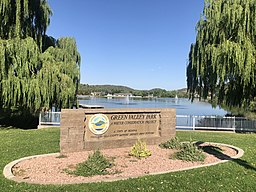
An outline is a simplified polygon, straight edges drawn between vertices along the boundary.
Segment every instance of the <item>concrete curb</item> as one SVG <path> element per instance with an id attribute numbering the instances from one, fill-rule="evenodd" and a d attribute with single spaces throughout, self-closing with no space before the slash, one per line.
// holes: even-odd
<path id="1" fill-rule="evenodd" d="M 222 163 L 224 163 L 228 161 L 237 159 L 242 157 L 244 153 L 244 152 L 241 148 L 235 147 L 236 146 L 220 143 L 208 142 L 204 142 L 204 144 L 212 145 L 216 145 L 229 147 L 237 151 L 237 154 L 234 156 L 230 157 L 230 159 L 228 160 L 221 160 L 217 162 L 208 164 L 194 166 L 185 168 L 170 170 L 171 171 L 160 172 L 145 174 L 144 176 L 152 175 L 156 175 L 169 173 L 174 172 L 189 170 L 199 168 L 206 167 L 219 164 Z M 19 183 L 23 182 L 33 184 L 53 184 L 51 183 L 43 183 L 25 180 L 26 179 L 21 179 L 13 175 L 12 171 L 12 167 L 18 163 L 22 161 L 34 158 L 41 157 L 52 156 L 56 155 L 56 156 L 61 154 L 59 153 L 53 153 L 49 154 L 46 154 L 30 156 L 19 159 L 11 162 L 4 167 L 3 174 L 6 178 L 17 182 Z M 96 182 L 111 182 L 120 180 L 124 180 L 134 178 L 139 178 L 135 176 L 136 177 L 130 177 L 124 178 L 126 177 L 111 179 L 105 179 L 99 180 Z M 68 182 L 64 183 L 54 184 L 55 185 L 72 184 L 91 183 L 89 182 Z M 138 176 L 141 177 L 143 176 Z"/>
<path id="2" fill-rule="evenodd" d="M 28 182 L 24 179 L 21 179 L 13 175 L 12 170 L 13 166 L 14 166 L 20 162 L 25 160 L 41 157 L 43 157 L 55 155 L 60 155 L 60 153 L 52 153 L 48 154 L 44 154 L 31 156 L 21 158 L 17 160 L 15 160 L 9 163 L 4 167 L 3 172 L 4 177 L 6 177 L 6 178 L 20 183 L 23 182 Z"/>

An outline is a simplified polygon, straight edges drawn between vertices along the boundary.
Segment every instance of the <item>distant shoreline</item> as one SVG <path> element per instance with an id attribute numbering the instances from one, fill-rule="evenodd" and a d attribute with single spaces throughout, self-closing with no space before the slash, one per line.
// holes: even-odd
<path id="1" fill-rule="evenodd" d="M 77 98 L 127 98 L 127 96 L 113 96 L 115 95 L 111 96 L 106 96 L 108 95 L 100 96 L 84 95 L 77 95 Z M 137 99 L 135 98 L 142 99 L 150 99 L 165 98 L 176 98 L 174 97 L 160 97 L 144 96 L 129 96 L 129 98 L 133 98 Z"/>

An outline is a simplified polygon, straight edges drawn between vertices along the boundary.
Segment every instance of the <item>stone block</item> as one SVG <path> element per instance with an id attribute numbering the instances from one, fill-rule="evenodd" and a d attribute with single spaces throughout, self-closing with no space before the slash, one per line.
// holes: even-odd
<path id="1" fill-rule="evenodd" d="M 175 109 L 97 109 L 85 110 L 83 109 L 73 110 L 64 109 L 61 113 L 60 143 L 61 153 L 72 152 L 84 150 L 90 150 L 110 148 L 127 147 L 131 146 L 139 139 L 143 140 L 149 145 L 158 144 L 171 138 L 171 137 L 175 137 L 176 130 L 175 126 L 176 122 L 176 113 Z"/>

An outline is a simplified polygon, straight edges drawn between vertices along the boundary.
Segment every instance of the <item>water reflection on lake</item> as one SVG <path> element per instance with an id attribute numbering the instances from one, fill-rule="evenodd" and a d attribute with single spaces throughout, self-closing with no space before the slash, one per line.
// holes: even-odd
<path id="1" fill-rule="evenodd" d="M 176 114 L 179 115 L 216 115 L 223 116 L 227 114 L 227 111 L 223 110 L 218 107 L 216 108 L 212 108 L 212 106 L 208 103 L 204 102 L 200 102 L 196 99 L 192 104 L 191 101 L 186 98 L 181 98 L 177 99 L 173 98 L 155 98 L 151 99 L 119 98 L 105 98 L 87 97 L 89 98 L 84 98 L 79 100 L 80 105 L 81 104 L 96 105 L 100 105 L 105 107 L 103 108 L 176 108 Z"/>

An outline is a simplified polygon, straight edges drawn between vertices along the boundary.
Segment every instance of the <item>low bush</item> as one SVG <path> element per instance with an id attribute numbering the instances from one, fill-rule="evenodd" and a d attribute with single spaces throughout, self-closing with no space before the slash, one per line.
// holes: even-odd
<path id="1" fill-rule="evenodd" d="M 165 142 L 160 144 L 160 146 L 159 144 L 160 148 L 171 149 L 180 149 L 182 144 L 180 142 L 178 138 L 177 137 L 173 137 L 175 138 L 172 138 L 169 140 Z"/>
<path id="2" fill-rule="evenodd" d="M 191 142 L 187 143 L 182 143 L 181 150 L 173 154 L 175 155 L 170 157 L 173 158 L 186 161 L 193 161 L 191 162 L 198 161 L 204 161 L 206 157 L 202 150 L 197 147 L 196 145 Z"/>
<path id="3" fill-rule="evenodd" d="M 133 146 L 130 152 L 129 151 L 129 155 L 139 158 L 144 158 L 150 156 L 151 156 L 151 151 L 147 149 L 146 144 L 146 143 L 140 140 L 138 140 Z"/>
<path id="4" fill-rule="evenodd" d="M 70 170 L 64 170 L 70 174 L 73 174 L 79 176 L 85 176 L 85 177 L 89 176 L 98 175 L 102 175 L 109 174 L 109 171 L 108 173 L 107 168 L 111 168 L 114 164 L 108 159 L 98 150 L 97 150 L 91 155 L 89 155 L 88 159 L 85 161 L 77 165 L 74 171 Z"/>

